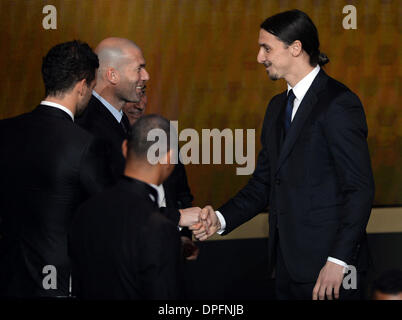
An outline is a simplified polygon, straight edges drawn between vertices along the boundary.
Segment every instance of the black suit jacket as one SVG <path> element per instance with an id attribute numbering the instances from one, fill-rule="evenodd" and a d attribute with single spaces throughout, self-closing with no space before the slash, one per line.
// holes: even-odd
<path id="1" fill-rule="evenodd" d="M 235 197 L 219 209 L 225 217 L 227 225 L 225 232 L 229 232 L 265 209 L 269 204 L 269 238 L 270 262 L 274 261 L 277 239 L 279 239 L 285 263 L 293 280 L 301 282 L 312 282 L 316 280 L 320 271 L 329 256 L 339 259 L 363 271 L 368 266 L 368 255 L 365 229 L 370 215 L 374 192 L 374 184 L 367 142 L 367 128 L 364 110 L 358 97 L 342 84 L 326 75 L 321 69 L 302 101 L 286 137 L 283 140 L 283 116 L 286 100 L 286 91 L 274 97 L 269 103 L 264 120 L 261 139 L 262 149 L 259 154 L 255 171 L 248 183 Z"/>
<path id="2" fill-rule="evenodd" d="M 188 208 L 192 206 L 193 197 L 190 190 L 184 165 L 180 161 L 175 167 L 172 173 L 166 180 L 163 184 L 165 192 L 166 202 L 166 208 L 161 208 L 161 211 L 173 222 L 178 225 L 180 218 L 180 214 L 177 209 L 183 209 Z M 192 239 L 192 232 L 186 227 L 179 231 L 181 235 Z"/>
<path id="3" fill-rule="evenodd" d="M 2 153 L 0 160 L 1 173 L 0 184 L 0 296 L 28 297 L 55 296 L 68 296 L 70 263 L 67 253 L 67 235 L 74 211 L 81 202 L 102 189 L 109 182 L 106 165 L 102 160 L 104 156 L 104 146 L 90 134 L 75 124 L 67 113 L 56 108 L 40 105 L 32 112 L 13 118 L 0 121 L 0 149 Z M 49 264 L 57 268 L 57 289 L 45 290 L 42 283 L 47 273 L 43 273 L 43 268 Z"/>
<path id="4" fill-rule="evenodd" d="M 77 213 L 71 235 L 71 254 L 73 262 L 73 290 L 78 298 L 91 299 L 175 299 L 179 297 L 179 278 L 181 261 L 180 242 L 177 226 L 161 214 L 156 204 L 150 199 L 149 194 L 156 192 L 152 187 L 143 182 L 124 176 L 116 185 L 97 195 L 82 205 Z"/>
<path id="5" fill-rule="evenodd" d="M 124 113 L 120 124 L 109 110 L 94 96 L 92 95 L 87 107 L 81 116 L 76 120 L 77 124 L 91 133 L 96 137 L 102 140 L 107 145 L 107 161 L 110 165 L 114 180 L 117 181 L 124 172 L 125 160 L 122 151 L 122 141 L 127 138 L 129 127 L 129 122 L 126 115 Z"/>

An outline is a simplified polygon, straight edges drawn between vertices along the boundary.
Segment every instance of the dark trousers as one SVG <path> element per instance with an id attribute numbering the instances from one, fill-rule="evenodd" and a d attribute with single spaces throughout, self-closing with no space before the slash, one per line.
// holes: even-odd
<path id="1" fill-rule="evenodd" d="M 294 281 L 290 276 L 285 264 L 278 240 L 277 245 L 275 281 L 275 291 L 277 300 L 312 300 L 312 293 L 316 282 L 302 283 Z M 341 287 L 339 297 L 340 300 L 360 300 L 365 299 L 366 287 L 366 272 L 357 272 L 357 289 L 344 289 L 342 284 Z"/>

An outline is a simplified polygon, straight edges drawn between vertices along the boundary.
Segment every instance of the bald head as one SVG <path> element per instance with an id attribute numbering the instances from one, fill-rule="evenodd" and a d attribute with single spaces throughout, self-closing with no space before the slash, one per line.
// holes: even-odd
<path id="1" fill-rule="evenodd" d="M 116 109 L 121 110 L 122 106 L 127 102 L 138 102 L 140 99 L 140 93 L 145 87 L 145 82 L 150 79 L 145 67 L 145 60 L 141 50 L 133 41 L 123 38 L 111 37 L 101 41 L 96 48 L 94 52 L 98 55 L 99 61 L 99 67 L 97 75 L 97 85 L 94 90 L 111 103 Z"/>
<path id="2" fill-rule="evenodd" d="M 129 60 L 130 56 L 140 54 L 142 55 L 141 50 L 133 41 L 126 39 L 122 38 L 110 37 L 112 38 L 107 38 L 101 41 L 96 48 L 95 52 L 98 56 L 100 64 L 99 71 L 106 68 L 110 67 L 118 69 L 122 66 Z"/>

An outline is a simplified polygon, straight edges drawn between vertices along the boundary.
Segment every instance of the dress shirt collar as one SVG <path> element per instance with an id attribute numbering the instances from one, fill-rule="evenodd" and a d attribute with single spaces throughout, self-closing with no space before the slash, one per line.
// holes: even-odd
<path id="1" fill-rule="evenodd" d="M 157 207 L 159 207 L 158 202 L 158 192 L 154 187 L 147 183 L 143 181 L 124 175 L 122 175 L 121 178 L 120 183 L 122 183 L 130 188 L 134 188 L 135 192 L 140 194 L 143 195 L 147 195 L 148 199 L 152 201 Z"/>
<path id="2" fill-rule="evenodd" d="M 61 110 L 68 114 L 72 119 L 74 122 L 74 116 L 72 112 L 67 108 L 57 103 L 44 100 L 39 104 L 56 108 Z"/>
<path id="3" fill-rule="evenodd" d="M 288 92 L 292 89 L 295 96 L 298 101 L 301 101 L 307 92 L 318 73 L 319 73 L 320 69 L 319 65 L 317 65 L 314 69 L 295 85 L 293 88 L 288 84 L 288 87 L 287 92 Z"/>
<path id="4" fill-rule="evenodd" d="M 164 188 L 162 184 L 161 185 L 149 184 L 152 187 L 157 191 L 158 197 L 158 206 L 161 207 L 166 207 L 165 194 Z"/>
<path id="5" fill-rule="evenodd" d="M 112 114 L 119 123 L 120 123 L 123 116 L 123 111 L 121 110 L 119 111 L 112 105 L 101 96 L 94 90 L 93 89 L 92 93 Z"/>

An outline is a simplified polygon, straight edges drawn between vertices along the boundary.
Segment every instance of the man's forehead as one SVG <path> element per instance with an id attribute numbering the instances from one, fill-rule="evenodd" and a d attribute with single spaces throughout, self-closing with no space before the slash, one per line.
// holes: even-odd
<path id="1" fill-rule="evenodd" d="M 280 42 L 274 35 L 268 32 L 263 29 L 260 29 L 259 36 L 259 37 L 258 41 L 260 46 L 264 44 L 275 44 L 276 42 Z"/>
<path id="2" fill-rule="evenodd" d="M 136 50 L 134 51 L 129 52 L 126 54 L 126 58 L 131 62 L 128 63 L 131 63 L 139 65 L 145 65 L 145 60 L 143 56 L 141 51 L 140 50 Z"/>

